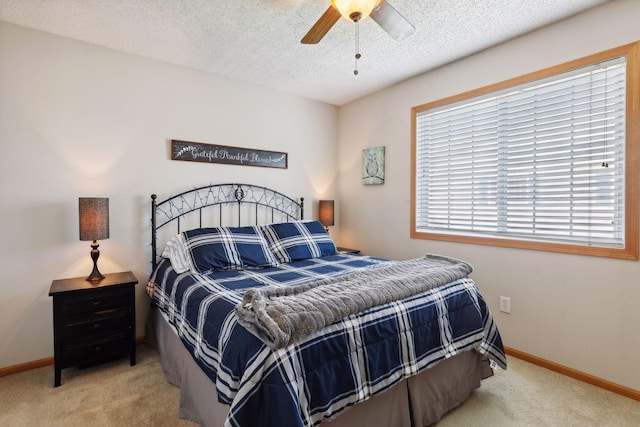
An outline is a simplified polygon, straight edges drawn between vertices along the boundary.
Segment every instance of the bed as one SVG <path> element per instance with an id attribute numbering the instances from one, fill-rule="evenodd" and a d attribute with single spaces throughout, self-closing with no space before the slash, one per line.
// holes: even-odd
<path id="1" fill-rule="evenodd" d="M 146 289 L 153 302 L 147 327 L 148 340 L 158 348 L 167 380 L 181 389 L 179 416 L 207 426 L 369 426 L 425 426 L 436 422 L 447 412 L 460 404 L 497 366 L 506 369 L 506 359 L 497 327 L 475 283 L 468 276 L 467 263 L 445 257 L 427 256 L 414 260 L 394 261 L 338 251 L 320 222 L 304 220 L 304 198 L 299 201 L 268 188 L 244 184 L 219 184 L 192 189 L 159 202 L 152 194 L 152 257 L 153 271 Z M 378 282 L 387 287 L 375 292 L 384 299 L 368 295 Z M 414 275 L 412 268 L 430 271 Z M 425 288 L 412 289 L 414 281 Z"/>

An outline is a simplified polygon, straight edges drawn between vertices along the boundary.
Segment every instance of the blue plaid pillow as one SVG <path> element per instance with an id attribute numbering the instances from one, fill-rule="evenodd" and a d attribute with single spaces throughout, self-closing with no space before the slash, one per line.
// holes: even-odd
<path id="1" fill-rule="evenodd" d="M 183 233 L 187 250 L 190 256 L 193 269 L 201 274 L 213 270 L 243 269 L 249 267 L 261 267 L 276 266 L 278 262 L 270 251 L 267 243 L 256 226 L 247 227 L 226 227 L 204 228 L 187 231 Z"/>
<path id="2" fill-rule="evenodd" d="M 293 222 L 273 224 L 260 227 L 267 241 L 272 252 L 279 261 L 283 263 L 331 255 L 336 254 L 336 248 L 333 241 L 319 221 L 297 221 Z"/>

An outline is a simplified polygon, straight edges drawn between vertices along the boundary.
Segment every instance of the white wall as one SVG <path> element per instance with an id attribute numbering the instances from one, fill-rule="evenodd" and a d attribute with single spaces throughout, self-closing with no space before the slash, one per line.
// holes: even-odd
<path id="1" fill-rule="evenodd" d="M 245 182 L 273 187 L 292 196 L 307 198 L 306 218 L 317 215 L 317 199 L 336 197 L 337 107 L 217 78 L 199 72 L 94 46 L 0 22 L 0 237 L 0 368 L 53 356 L 52 300 L 47 296 L 52 279 L 85 276 L 91 271 L 90 242 L 78 241 L 78 197 L 104 196 L 110 198 L 110 238 L 100 242 L 100 270 L 104 273 L 132 270 L 141 282 L 137 289 L 137 336 L 144 336 L 144 323 L 149 301 L 143 289 L 149 274 L 150 249 L 149 244 L 150 193 L 162 197 L 200 185 L 228 182 Z M 177 139 L 289 152 L 289 169 L 279 169 L 170 161 L 169 140 Z"/>
<path id="2" fill-rule="evenodd" d="M 608 3 L 596 9 L 516 39 L 341 107 L 339 114 L 339 169 L 341 244 L 362 249 L 366 253 L 398 259 L 418 257 L 427 252 L 446 254 L 469 260 L 476 267 L 472 277 L 476 280 L 496 317 L 505 345 L 640 391 L 640 262 L 414 239 L 409 238 L 410 198 L 410 130 L 411 107 L 515 77 L 632 42 L 640 39 L 640 1 L 628 0 Z M 363 186 L 360 177 L 362 148 L 386 145 L 386 183 L 380 186 Z M 498 312 L 499 295 L 512 297 L 512 315 Z"/>

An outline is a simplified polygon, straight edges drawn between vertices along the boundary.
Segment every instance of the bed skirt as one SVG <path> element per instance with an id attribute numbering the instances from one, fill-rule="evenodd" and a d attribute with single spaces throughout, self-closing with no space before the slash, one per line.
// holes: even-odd
<path id="1" fill-rule="evenodd" d="M 493 375 L 488 359 L 474 351 L 470 350 L 448 359 L 421 373 L 397 384 L 381 394 L 355 405 L 342 413 L 333 420 L 321 423 L 329 427 L 353 427 L 379 425 L 405 427 L 418 427 L 430 425 L 436 422 L 447 412 L 466 400 L 472 391 L 480 386 L 481 380 Z M 193 421 L 207 427 L 223 427 L 229 407 L 217 401 L 215 385 L 195 362 L 171 327 L 158 310 L 151 308 L 147 325 L 148 342 L 159 350 L 162 366 L 168 382 L 180 388 L 179 417 Z"/>

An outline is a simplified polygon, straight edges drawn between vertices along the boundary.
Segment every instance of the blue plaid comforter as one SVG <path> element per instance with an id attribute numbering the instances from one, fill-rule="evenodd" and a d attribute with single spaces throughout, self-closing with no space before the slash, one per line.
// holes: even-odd
<path id="1" fill-rule="evenodd" d="M 166 258 L 162 260 L 152 275 L 147 289 L 155 304 L 174 328 L 195 360 L 216 386 L 219 401 L 231 405 L 226 426 L 310 426 L 334 417 L 348 407 L 385 390 L 404 379 L 420 372 L 447 358 L 470 349 L 486 355 L 501 367 L 506 369 L 506 361 L 499 333 L 486 304 L 473 281 L 465 278 L 422 294 L 364 311 L 325 328 L 285 348 L 272 350 L 238 323 L 233 310 L 247 289 L 268 285 L 293 286 L 318 279 L 344 274 L 358 269 L 380 266 L 392 261 L 347 254 L 339 254 L 256 270 L 226 271 L 203 275 L 175 272 Z"/>

